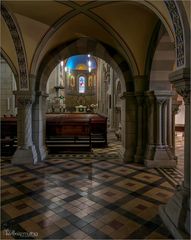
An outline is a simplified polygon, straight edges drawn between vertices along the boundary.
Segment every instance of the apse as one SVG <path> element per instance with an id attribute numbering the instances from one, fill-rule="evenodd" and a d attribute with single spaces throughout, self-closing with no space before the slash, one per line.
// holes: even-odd
<path id="1" fill-rule="evenodd" d="M 48 102 L 48 107 L 47 111 L 50 112 L 60 113 L 61 112 L 90 112 L 95 111 L 95 107 L 97 106 L 97 90 L 98 84 L 97 59 L 89 54 L 83 55 L 75 55 L 61 61 L 60 62 L 53 71 L 50 76 L 47 85 L 47 91 L 49 95 Z"/>

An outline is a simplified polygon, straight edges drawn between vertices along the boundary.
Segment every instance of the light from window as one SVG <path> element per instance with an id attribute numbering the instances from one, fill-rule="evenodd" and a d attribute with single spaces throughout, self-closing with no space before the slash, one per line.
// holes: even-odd
<path id="1" fill-rule="evenodd" d="M 85 93 L 85 80 L 86 80 L 84 76 L 80 76 L 79 79 L 79 93 Z"/>

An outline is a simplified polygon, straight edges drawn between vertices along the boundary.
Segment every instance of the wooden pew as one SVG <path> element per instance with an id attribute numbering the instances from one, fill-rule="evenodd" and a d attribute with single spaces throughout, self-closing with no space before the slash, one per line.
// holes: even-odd
<path id="1" fill-rule="evenodd" d="M 57 149 L 67 150 L 84 149 L 91 150 L 91 147 L 103 147 L 107 146 L 107 118 L 97 114 L 91 114 L 77 113 L 69 114 L 46 114 L 46 142 L 48 148 L 55 148 L 57 144 Z M 16 149 L 17 139 L 17 121 L 16 117 L 1 117 L 1 149 L 7 151 L 7 147 Z"/>
<path id="2" fill-rule="evenodd" d="M 47 114 L 47 121 L 46 119 L 47 125 L 47 129 L 49 125 L 49 122 L 52 122 L 52 126 L 50 132 L 48 129 L 46 132 L 46 136 L 53 135 L 53 134 L 58 137 L 60 137 L 63 135 L 67 135 L 65 131 L 69 131 L 69 135 L 75 135 L 73 132 L 75 128 L 69 126 L 72 124 L 75 124 L 79 126 L 79 131 L 82 131 L 81 126 L 83 122 L 89 121 L 91 134 L 91 143 L 93 147 L 106 147 L 107 145 L 107 117 L 102 116 L 97 114 L 93 114 L 75 113 L 65 113 L 63 114 Z M 62 131 L 59 126 L 58 128 L 59 125 L 63 126 Z"/>
<path id="3" fill-rule="evenodd" d="M 65 152 L 78 151 L 91 151 L 91 120 L 87 119 L 83 119 L 67 118 L 68 119 L 60 118 L 50 118 L 52 119 L 47 118 L 46 123 L 46 143 L 49 150 L 54 151 Z"/>
<path id="4" fill-rule="evenodd" d="M 7 117 L 5 116 L 1 118 L 1 123 L 0 121 L 1 129 L 1 136 L 0 140 L 1 150 L 1 155 L 12 155 L 16 149 L 17 145 L 17 122 L 16 117 Z"/>

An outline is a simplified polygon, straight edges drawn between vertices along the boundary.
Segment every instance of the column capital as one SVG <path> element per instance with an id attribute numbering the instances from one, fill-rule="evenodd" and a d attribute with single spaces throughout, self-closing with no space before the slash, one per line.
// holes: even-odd
<path id="1" fill-rule="evenodd" d="M 173 96 L 173 92 L 172 91 L 162 90 L 160 91 L 154 91 L 154 93 L 157 103 L 162 104 L 167 102 L 167 100 L 171 99 L 169 98 Z"/>
<path id="2" fill-rule="evenodd" d="M 183 97 L 185 104 L 190 104 L 190 94 L 191 90 L 190 85 L 190 69 L 188 68 L 183 68 L 181 69 L 180 69 L 171 73 L 169 76 L 170 82 L 175 86 L 177 93 Z"/>
<path id="3" fill-rule="evenodd" d="M 13 93 L 15 94 L 17 103 L 21 104 L 23 106 L 27 105 L 31 105 L 34 101 L 34 95 L 27 91 L 14 91 Z"/>
<path id="4" fill-rule="evenodd" d="M 179 110 L 179 107 L 182 103 L 182 101 L 178 101 L 175 103 L 176 102 L 172 103 L 172 112 L 173 114 L 177 114 Z"/>

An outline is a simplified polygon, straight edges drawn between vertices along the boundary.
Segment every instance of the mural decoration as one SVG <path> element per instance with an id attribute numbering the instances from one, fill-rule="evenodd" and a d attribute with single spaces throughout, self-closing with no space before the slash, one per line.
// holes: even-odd
<path id="1" fill-rule="evenodd" d="M 94 86 L 94 76 L 92 75 L 91 74 L 88 78 L 88 87 L 91 88 Z"/>
<path id="2" fill-rule="evenodd" d="M 96 84 L 97 80 L 96 75 L 97 67 L 97 63 L 95 58 L 89 54 L 87 55 L 76 55 L 71 57 L 66 60 L 65 67 L 65 77 L 67 80 L 66 92 L 70 95 L 79 95 L 84 94 L 87 96 L 95 96 L 96 94 Z"/>
<path id="3" fill-rule="evenodd" d="M 69 75 L 69 86 L 72 88 L 76 87 L 75 86 L 75 79 L 74 75 L 70 74 L 72 75 Z"/>

